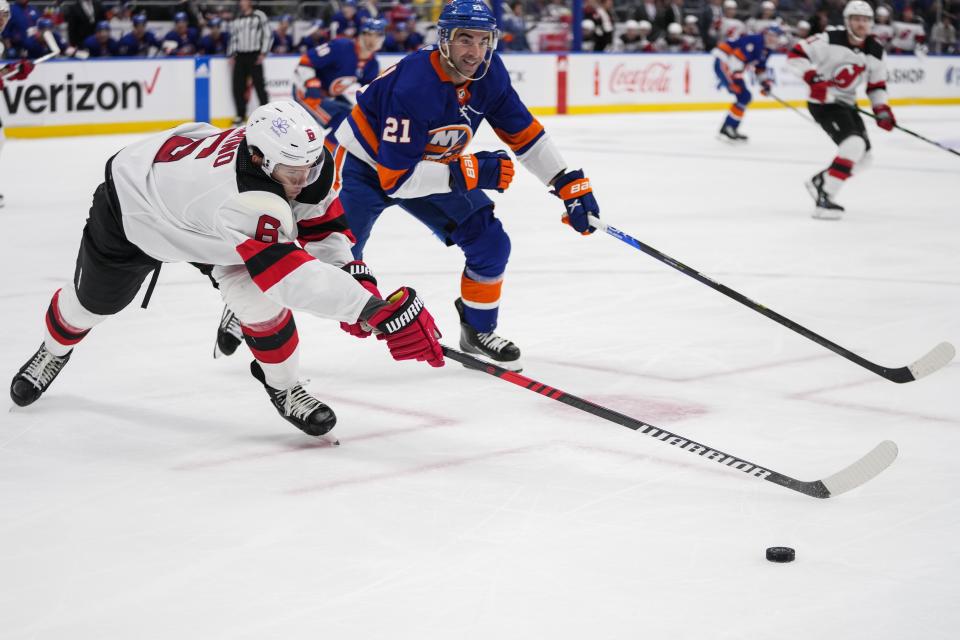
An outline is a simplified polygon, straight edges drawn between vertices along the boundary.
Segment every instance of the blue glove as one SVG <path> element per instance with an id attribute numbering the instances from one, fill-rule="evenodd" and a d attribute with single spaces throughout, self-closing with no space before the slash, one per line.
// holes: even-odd
<path id="1" fill-rule="evenodd" d="M 455 191 L 463 192 L 474 189 L 495 189 L 501 193 L 508 188 L 515 174 L 513 163 L 508 154 L 504 150 L 493 152 L 482 151 L 475 154 L 462 155 L 456 160 L 450 163 L 451 185 Z"/>
<path id="2" fill-rule="evenodd" d="M 553 193 L 563 200 L 566 208 L 562 221 L 571 226 L 583 235 L 589 235 L 597 229 L 589 224 L 588 216 L 599 217 L 599 206 L 592 192 L 589 180 L 585 178 L 582 170 L 574 170 L 566 173 L 555 179 L 553 185 L 554 189 Z"/>

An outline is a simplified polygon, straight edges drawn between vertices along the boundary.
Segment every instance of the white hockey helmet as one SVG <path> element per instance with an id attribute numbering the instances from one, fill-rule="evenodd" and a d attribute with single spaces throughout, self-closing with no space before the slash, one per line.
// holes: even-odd
<path id="1" fill-rule="evenodd" d="M 0 13 L 9 13 L 10 11 L 8 0 L 0 0 Z"/>
<path id="2" fill-rule="evenodd" d="M 691 15 L 686 15 L 684 19 L 684 23 L 687 24 L 698 24 L 699 20 L 698 20 L 697 16 Z"/>
<path id="3" fill-rule="evenodd" d="M 877 7 L 876 12 L 876 17 L 890 17 L 890 10 L 885 6 L 882 5 Z"/>
<path id="4" fill-rule="evenodd" d="M 736 0 L 724 0 L 723 4 L 723 8 L 726 9 L 736 9 L 738 6 Z"/>
<path id="5" fill-rule="evenodd" d="M 874 14 L 873 9 L 870 4 L 863 0 L 852 0 L 844 6 L 843 15 L 845 24 L 849 31 L 849 18 L 852 16 L 864 16 L 873 20 Z"/>
<path id="6" fill-rule="evenodd" d="M 638 29 L 640 32 L 648 34 L 652 31 L 652 25 L 649 21 L 645 20 L 641 20 L 638 25 Z"/>
<path id="7" fill-rule="evenodd" d="M 764 0 L 760 5 L 762 10 L 776 10 L 776 5 L 770 0 Z"/>
<path id="8" fill-rule="evenodd" d="M 667 34 L 673 36 L 678 36 L 682 34 L 682 27 L 678 22 L 673 22 L 668 25 L 667 30 Z"/>
<path id="9" fill-rule="evenodd" d="M 639 29 L 639 22 L 633 19 L 630 19 L 625 22 L 625 28 L 628 30 L 634 30 Z"/>
<path id="10" fill-rule="evenodd" d="M 808 33 L 811 28 L 810 23 L 806 20 L 801 20 L 797 22 L 796 29 L 799 30 L 806 30 Z"/>
<path id="11" fill-rule="evenodd" d="M 251 151 L 263 157 L 262 169 L 269 176 L 273 177 L 274 170 L 281 164 L 291 167 L 311 167 L 307 184 L 314 182 L 319 176 L 323 161 L 325 131 L 300 105 L 287 101 L 275 101 L 259 107 L 251 114 L 246 127 L 246 139 Z"/>

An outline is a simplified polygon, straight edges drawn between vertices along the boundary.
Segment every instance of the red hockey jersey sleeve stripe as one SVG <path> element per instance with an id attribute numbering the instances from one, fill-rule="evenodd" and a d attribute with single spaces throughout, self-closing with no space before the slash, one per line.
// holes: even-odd
<path id="1" fill-rule="evenodd" d="M 309 253 L 291 243 L 266 243 L 252 239 L 248 239 L 236 248 L 253 280 L 258 287 L 265 292 L 302 265 L 315 259 Z"/>
<path id="2" fill-rule="evenodd" d="M 333 233 L 341 233 L 348 237 L 352 243 L 356 244 L 356 239 L 349 228 L 343 207 L 338 198 L 332 201 L 324 215 L 300 221 L 297 225 L 298 229 L 298 241 L 302 245 L 308 242 L 321 241 Z"/>
<path id="3" fill-rule="evenodd" d="M 809 59 L 809 57 L 805 51 L 798 45 L 796 45 L 790 50 L 788 54 L 788 58 L 805 58 Z"/>

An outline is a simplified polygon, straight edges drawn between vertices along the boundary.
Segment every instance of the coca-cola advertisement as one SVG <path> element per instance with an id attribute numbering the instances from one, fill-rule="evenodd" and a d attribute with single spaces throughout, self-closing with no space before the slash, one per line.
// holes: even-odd
<path id="1" fill-rule="evenodd" d="M 595 63 L 594 74 L 594 96 L 601 96 L 605 91 L 614 94 L 630 93 L 635 94 L 658 93 L 662 94 L 671 93 L 672 83 L 683 80 L 674 70 L 674 64 L 670 63 L 653 61 L 642 65 L 627 63 L 617 63 L 607 77 L 602 74 L 600 61 Z M 689 64 L 685 65 L 687 82 L 686 91 L 689 91 Z"/>

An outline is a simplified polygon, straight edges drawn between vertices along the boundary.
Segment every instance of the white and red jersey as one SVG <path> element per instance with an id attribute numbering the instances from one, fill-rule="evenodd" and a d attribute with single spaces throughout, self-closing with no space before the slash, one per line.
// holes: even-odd
<path id="1" fill-rule="evenodd" d="M 722 17 L 720 23 L 718 41 L 723 41 L 736 40 L 746 32 L 746 27 L 743 21 L 735 18 Z"/>
<path id="2" fill-rule="evenodd" d="M 851 44 L 846 29 L 836 28 L 798 41 L 788 54 L 788 64 L 793 71 L 803 78 L 811 69 L 831 83 L 825 103 L 837 102 L 854 106 L 856 102 L 856 90 L 862 83 L 867 82 L 867 94 L 874 106 L 887 103 L 886 82 L 887 73 L 883 49 L 879 42 L 869 35 L 861 45 Z"/>
<path id="3" fill-rule="evenodd" d="M 889 50 L 889 46 L 894 36 L 894 28 L 892 24 L 884 24 L 874 23 L 871 28 L 871 35 L 883 46 L 885 50 Z"/>
<path id="4" fill-rule="evenodd" d="M 925 43 L 925 36 L 924 25 L 921 23 L 895 21 L 892 23 L 893 35 L 890 43 L 891 51 L 908 53 L 916 51 L 917 45 Z"/>
<path id="5" fill-rule="evenodd" d="M 304 310 L 317 316 L 355 323 L 371 295 L 340 267 L 354 259 L 350 251 L 353 241 L 335 189 L 333 160 L 326 151 L 320 179 L 305 188 L 294 200 L 287 200 L 280 185 L 251 163 L 243 128 L 220 130 L 204 123 L 187 123 L 124 148 L 111 160 L 109 170 L 126 237 L 146 254 L 163 262 L 196 262 L 223 266 L 244 264 L 253 282 L 270 298 L 284 307 Z"/>

